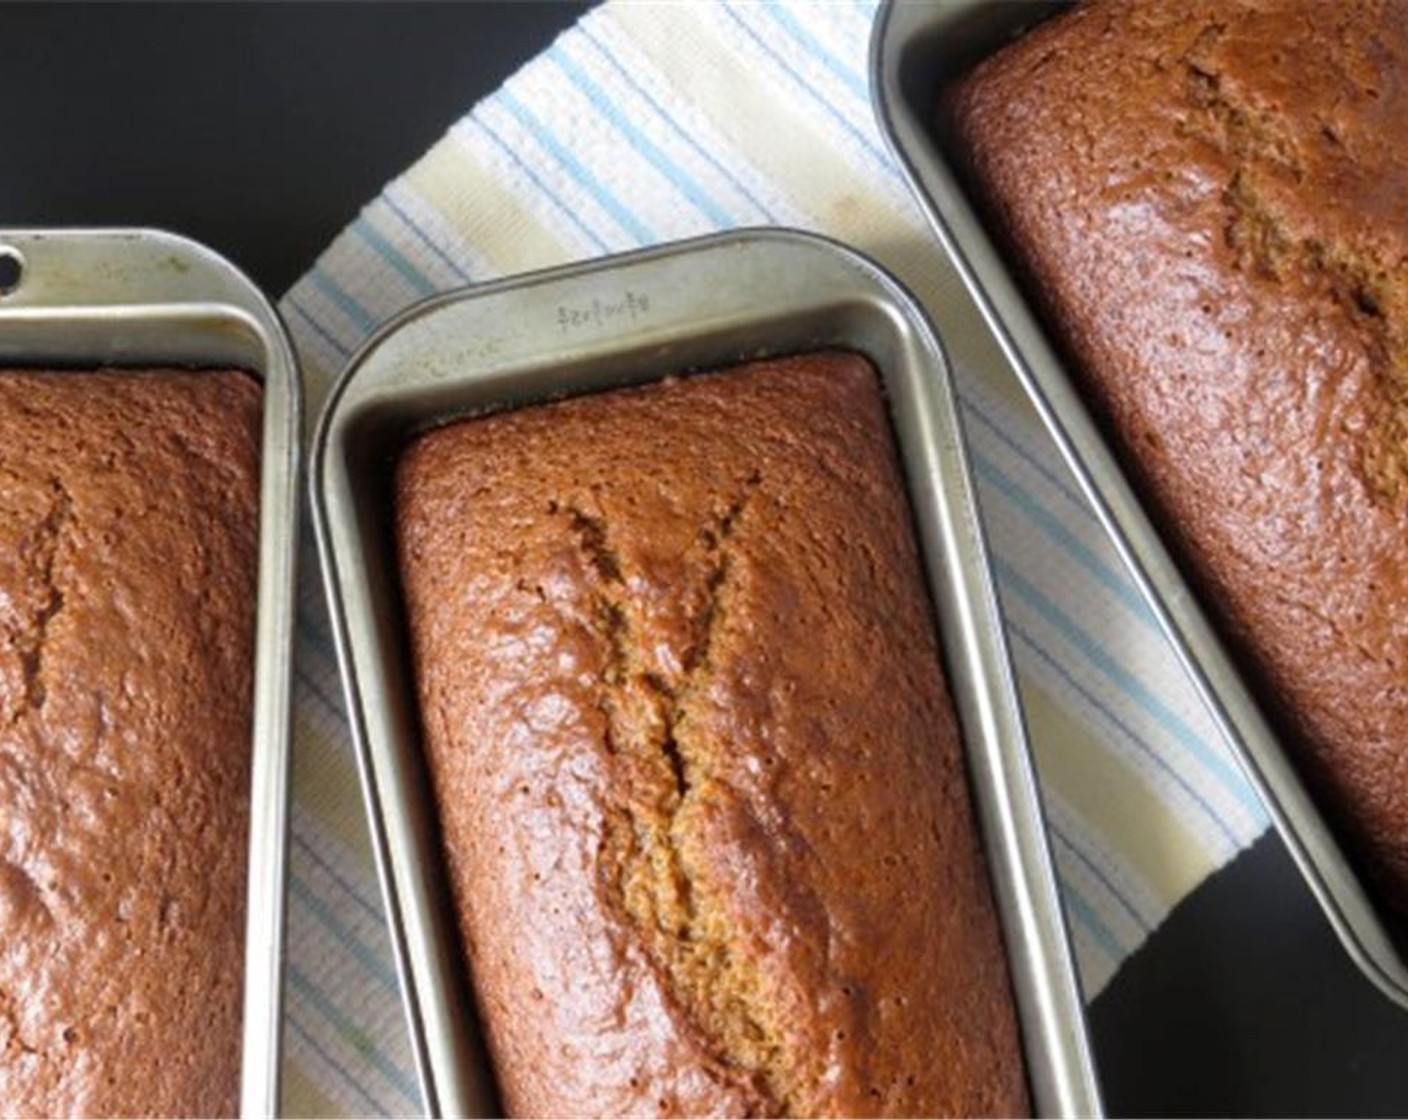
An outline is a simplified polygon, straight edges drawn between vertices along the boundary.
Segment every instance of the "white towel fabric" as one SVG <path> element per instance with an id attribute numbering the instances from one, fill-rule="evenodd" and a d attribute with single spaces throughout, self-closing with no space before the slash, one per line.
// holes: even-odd
<path id="1" fill-rule="evenodd" d="M 795 1 L 769 4 L 606 5 L 595 10 L 466 117 L 364 210 L 282 302 L 302 358 L 312 413 L 351 352 L 377 324 L 431 293 L 524 271 L 740 225 L 777 224 L 816 230 L 857 246 L 891 268 L 929 306 L 957 368 L 964 418 L 1085 990 L 1091 998 L 1180 898 L 1259 835 L 1267 820 L 994 348 L 910 198 L 873 121 L 867 71 L 873 0 L 822 4 Z M 293 1114 L 407 1114 L 420 1108 L 366 834 L 315 561 L 305 553 L 300 610 L 284 1103 Z"/>

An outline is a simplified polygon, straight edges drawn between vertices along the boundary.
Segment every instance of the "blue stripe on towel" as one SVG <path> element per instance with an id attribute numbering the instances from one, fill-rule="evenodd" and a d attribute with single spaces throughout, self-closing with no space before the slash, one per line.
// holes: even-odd
<path id="1" fill-rule="evenodd" d="M 565 50 L 562 40 L 545 56 L 556 65 L 584 95 L 598 112 L 611 123 L 644 158 L 664 176 L 699 213 L 713 222 L 716 228 L 730 228 L 737 224 L 736 219 L 707 193 L 691 175 L 637 128 L 591 77 Z"/>
<path id="2" fill-rule="evenodd" d="M 726 165 L 702 145 L 670 115 L 617 58 L 612 50 L 591 32 L 588 21 L 584 21 L 577 29 L 585 40 L 593 45 L 611 67 L 615 75 L 649 106 L 659 120 L 745 197 L 766 222 L 776 222 L 777 218 Z"/>
<path id="3" fill-rule="evenodd" d="M 1239 773 L 1192 728 L 1140 679 L 1121 665 L 1079 625 L 1005 561 L 997 559 L 994 564 L 1000 585 L 1011 589 L 1127 696 L 1152 718 L 1171 738 L 1185 747 L 1254 818 L 1260 814 L 1260 806 Z"/>
<path id="4" fill-rule="evenodd" d="M 293 1014 L 285 1014 L 284 1021 L 287 1025 L 318 1058 L 332 1068 L 353 1091 L 366 1103 L 371 1106 L 367 1115 L 383 1117 L 392 1115 L 393 1110 L 383 1103 L 350 1071 L 348 1067 L 336 1059 Z"/>
<path id="5" fill-rule="evenodd" d="M 558 163 L 611 217 L 641 245 L 653 244 L 659 240 L 652 230 L 642 222 L 594 175 L 585 166 L 551 128 L 545 125 L 507 90 L 503 88 L 495 99 Z"/>
<path id="6" fill-rule="evenodd" d="M 540 176 L 477 111 L 464 118 L 466 125 L 476 126 L 511 163 L 535 189 L 538 194 L 567 219 L 569 223 L 585 236 L 600 253 L 607 254 L 611 252 L 610 246 L 585 224 L 578 214 L 549 189 Z"/>

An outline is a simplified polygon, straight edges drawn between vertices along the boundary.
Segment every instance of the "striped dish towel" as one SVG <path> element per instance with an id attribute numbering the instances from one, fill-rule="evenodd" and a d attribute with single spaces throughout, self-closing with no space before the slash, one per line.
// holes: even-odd
<path id="1" fill-rule="evenodd" d="M 1136 593 L 930 236 L 879 136 L 870 106 L 866 59 L 874 2 L 793 3 L 602 6 L 471 112 L 363 211 L 281 303 L 304 362 L 311 413 L 316 411 L 333 377 L 369 331 L 407 306 L 436 292 L 509 274 L 741 225 L 776 224 L 816 230 L 857 246 L 890 267 L 928 305 L 954 362 L 1000 592 L 1044 791 L 1085 992 L 1092 998 L 1177 901 L 1254 839 L 1268 823 Z M 420 1107 L 368 842 L 316 563 L 306 554 L 300 607 L 285 1056 L 285 1110 L 300 1115 L 413 1113 Z"/>

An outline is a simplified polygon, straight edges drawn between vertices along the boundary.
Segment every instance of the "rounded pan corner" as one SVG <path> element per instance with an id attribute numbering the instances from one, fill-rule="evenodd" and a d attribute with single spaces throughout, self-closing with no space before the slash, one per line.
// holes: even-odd
<path id="1" fill-rule="evenodd" d="M 85 227 L 51 228 L 0 228 L 0 248 L 12 248 L 24 259 L 25 269 L 21 283 L 0 302 L 0 319 L 46 308 L 76 314 L 137 306 L 150 308 L 184 304 L 221 305 L 236 311 L 253 324 L 270 351 L 269 362 L 291 396 L 300 396 L 294 356 L 283 322 L 269 299 L 239 266 L 215 250 L 181 233 L 153 227 Z"/>

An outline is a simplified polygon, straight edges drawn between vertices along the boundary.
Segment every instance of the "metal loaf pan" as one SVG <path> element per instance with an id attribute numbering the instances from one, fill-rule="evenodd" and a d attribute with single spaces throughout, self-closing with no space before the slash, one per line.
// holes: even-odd
<path id="1" fill-rule="evenodd" d="M 451 418 L 642 382 L 764 355 L 840 346 L 868 354 L 883 374 L 965 737 L 972 785 L 1002 917 L 1034 1100 L 1045 1115 L 1090 1115 L 1100 1111 L 1080 1000 L 1026 740 L 999 621 L 945 360 L 921 308 L 878 267 L 850 250 L 818 238 L 780 231 L 743 231 L 554 270 L 429 300 L 389 323 L 353 360 L 331 395 L 313 441 L 310 476 L 314 521 L 417 1065 L 431 1115 L 479 1113 L 493 1106 L 492 1078 L 474 1034 L 474 1014 L 442 878 L 398 600 L 389 483 L 393 458 L 410 433 Z"/>
<path id="2" fill-rule="evenodd" d="M 262 294 L 230 263 L 199 244 L 173 234 L 151 230 L 0 230 L 0 367 L 23 365 L 53 367 L 145 366 L 238 367 L 260 378 L 263 384 L 259 562 L 245 960 L 241 1108 L 245 1117 L 273 1116 L 278 1106 L 287 768 L 289 749 L 301 394 L 295 358 L 278 317 Z"/>
<path id="3" fill-rule="evenodd" d="M 1394 1001 L 1408 1008 L 1408 964 L 1399 946 L 1406 943 L 1402 923 L 1379 909 L 1304 784 L 1162 541 L 984 225 L 979 210 L 966 195 L 936 118 L 940 91 L 971 66 L 1059 8 L 1028 0 L 947 0 L 923 4 L 886 1 L 877 18 L 871 44 L 871 79 L 879 123 L 932 227 L 1133 578 L 1268 811 L 1306 881 L 1350 956 L 1367 976 Z"/>

